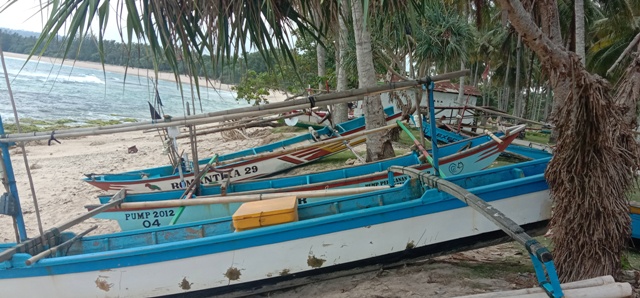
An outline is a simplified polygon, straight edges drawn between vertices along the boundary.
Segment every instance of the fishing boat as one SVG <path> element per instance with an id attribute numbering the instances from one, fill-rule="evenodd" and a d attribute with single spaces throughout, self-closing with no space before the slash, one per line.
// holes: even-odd
<path id="1" fill-rule="evenodd" d="M 215 158 L 215 163 L 200 180 L 203 184 L 219 183 L 225 179 L 237 181 L 260 178 L 303 165 L 340 152 L 357 145 L 365 142 L 365 135 L 380 130 L 373 130 L 365 131 L 364 117 L 360 117 L 337 125 L 334 130 L 328 127 L 266 145 L 219 156 Z M 185 167 L 177 169 L 170 165 L 115 174 L 89 174 L 83 180 L 92 185 L 106 191 L 124 189 L 131 193 L 178 189 L 186 189 L 193 181 L 195 176 L 194 172 Z M 401 113 L 394 113 L 393 108 L 385 109 L 387 123 L 393 123 L 401 117 Z M 198 161 L 199 166 L 204 166 L 213 159 L 203 159 Z"/>
<path id="2" fill-rule="evenodd" d="M 549 147 L 529 146 L 516 144 L 512 142 L 508 146 L 502 153 L 502 155 L 521 158 L 522 159 L 537 159 L 550 157 L 552 156 L 552 152 Z M 437 141 L 445 144 L 449 143 L 458 142 L 468 138 L 469 136 L 446 129 L 449 126 L 442 126 L 443 128 L 435 126 L 435 134 Z M 423 121 L 423 127 L 424 135 L 429 138 L 433 135 L 431 131 L 431 126 L 425 121 Z"/>
<path id="3" fill-rule="evenodd" d="M 421 162 L 417 152 L 414 151 L 406 155 L 377 162 L 339 169 L 304 175 L 243 181 L 231 183 L 227 185 L 213 185 L 202 187 L 199 199 L 222 195 L 245 196 L 249 198 L 258 196 L 263 197 L 268 193 L 280 193 L 289 192 L 298 194 L 298 205 L 306 204 L 340 195 L 349 194 L 345 191 L 313 193 L 313 191 L 335 189 L 383 186 L 388 185 L 387 169 L 391 166 L 408 166 L 430 174 L 434 172 L 431 164 Z M 138 205 L 124 206 L 96 214 L 96 218 L 116 220 L 123 231 L 164 226 L 177 223 L 183 223 L 219 217 L 229 216 L 243 203 L 240 201 L 230 202 L 226 200 L 217 204 L 162 208 L 163 204 L 159 204 L 154 208 L 142 208 Z M 525 126 L 521 125 L 506 129 L 506 134 L 498 133 L 498 142 L 486 134 L 438 147 L 440 156 L 439 163 L 440 171 L 446 176 L 450 176 L 475 172 L 489 167 Z M 179 199 L 185 193 L 180 190 L 126 195 L 124 202 L 128 203 L 143 202 L 159 202 Z M 394 183 L 401 184 L 409 178 L 407 175 L 395 174 Z M 103 195 L 98 197 L 102 205 L 110 201 L 111 195 Z M 87 205 L 87 210 L 93 210 L 101 205 Z M 366 189 L 356 189 L 357 193 L 367 191 Z M 300 195 L 305 191 L 307 195 Z"/>
<path id="4" fill-rule="evenodd" d="M 368 193 L 325 200 L 298 206 L 296 197 L 285 197 L 267 204 L 252 204 L 241 214 L 172 226 L 78 238 L 75 234 L 52 229 L 43 237 L 34 238 L 33 243 L 6 245 L 0 255 L 0 286 L 7 297 L 141 297 L 190 294 L 211 295 L 248 287 L 252 288 L 292 278 L 417 255 L 428 255 L 491 243 L 505 236 L 490 220 L 480 216 L 468 205 L 445 192 L 429 187 L 452 184 L 464 188 L 485 200 L 529 231 L 544 229 L 550 216 L 551 204 L 544 175 L 548 159 L 534 161 L 436 180 L 426 184 L 426 177 L 409 179 L 403 185 Z M 44 238 L 52 248 L 74 238 L 68 247 L 51 252 L 52 257 L 39 259 L 33 257 L 43 252 L 41 246 L 33 244 Z M 406 174 L 405 168 L 396 168 L 398 172 Z M 257 221 L 257 226 L 243 220 Z"/>

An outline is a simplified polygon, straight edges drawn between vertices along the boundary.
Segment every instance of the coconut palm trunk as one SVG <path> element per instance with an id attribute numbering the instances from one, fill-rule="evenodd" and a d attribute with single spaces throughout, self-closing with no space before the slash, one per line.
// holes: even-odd
<path id="1" fill-rule="evenodd" d="M 627 126 L 619 120 L 624 112 L 616 108 L 611 85 L 604 79 L 587 71 L 576 54 L 559 45 L 550 32 L 558 30 L 553 23 L 556 19 L 558 7 L 556 2 L 547 0 L 539 3 L 543 31 L 533 22 L 531 16 L 518 0 L 498 0 L 499 4 L 507 13 L 512 26 L 521 34 L 526 45 L 538 55 L 540 61 L 544 61 L 544 65 L 554 89 L 554 110 L 552 115 L 558 136 L 555 154 L 548 167 L 546 176 L 555 206 L 551 221 L 553 231 L 554 259 L 562 283 L 604 275 L 616 275 L 620 271 L 622 253 L 630 234 L 630 221 L 626 195 L 632 184 L 634 171 L 639 163 L 635 142 L 626 142 L 632 135 Z"/>
<path id="2" fill-rule="evenodd" d="M 355 0 L 351 2 L 352 16 L 354 24 L 354 29 L 356 45 L 357 66 L 359 81 L 359 88 L 363 88 L 375 86 L 377 81 L 373 61 L 370 32 L 366 27 L 364 22 L 365 18 L 361 1 Z M 367 151 L 367 161 L 375 161 L 395 156 L 395 154 L 389 136 L 385 133 L 368 134 L 366 143 Z M 386 122 L 382 104 L 379 94 L 374 96 L 365 96 L 363 106 L 365 118 L 365 126 L 367 130 L 384 126 Z"/>
<path id="3" fill-rule="evenodd" d="M 347 56 L 348 39 L 349 35 L 346 18 L 350 15 L 349 4 L 347 0 L 340 1 L 340 11 L 338 14 L 338 23 L 339 27 L 338 34 L 337 50 L 338 54 L 338 58 L 336 63 L 337 71 L 337 91 L 343 91 L 348 89 L 348 80 L 347 71 L 344 62 Z M 348 120 L 348 109 L 347 104 L 336 104 L 334 107 L 334 119 L 336 123 L 341 123 Z"/>
<path id="4" fill-rule="evenodd" d="M 581 59 L 582 64 L 585 64 L 585 21 L 584 0 L 574 0 L 574 4 L 575 10 L 574 8 L 575 24 L 575 52 Z"/>

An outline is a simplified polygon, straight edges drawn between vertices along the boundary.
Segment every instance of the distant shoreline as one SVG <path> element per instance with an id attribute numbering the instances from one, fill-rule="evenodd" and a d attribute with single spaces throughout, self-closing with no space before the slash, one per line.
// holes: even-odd
<path id="1" fill-rule="evenodd" d="M 57 65 L 75 66 L 83 68 L 98 70 L 103 70 L 116 73 L 134 75 L 142 77 L 155 77 L 154 71 L 149 69 L 145 69 L 107 64 L 102 65 L 101 63 L 84 61 L 71 60 L 67 59 L 63 63 L 61 58 L 57 58 L 41 56 L 34 56 L 29 60 L 40 61 Z M 206 86 L 218 90 L 233 92 L 236 93 L 230 88 L 234 85 L 225 84 L 215 80 L 208 80 Z M 271 102 L 277 102 L 284 101 L 288 96 L 286 93 L 275 90 L 270 90 L 270 95 L 266 98 Z M 158 72 L 158 79 L 173 82 L 177 82 L 175 75 L 169 72 Z M 29 56 L 25 54 L 6 52 L 3 53 L 7 57 L 27 60 Z M 188 76 L 184 75 L 180 75 L 180 79 L 182 83 L 190 84 L 190 80 Z M 203 77 L 198 77 L 201 84 L 207 80 Z"/>

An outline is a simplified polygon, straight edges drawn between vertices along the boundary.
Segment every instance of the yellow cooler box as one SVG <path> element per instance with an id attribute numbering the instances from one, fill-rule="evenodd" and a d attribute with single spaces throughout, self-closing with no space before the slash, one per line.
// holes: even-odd
<path id="1" fill-rule="evenodd" d="M 234 227 L 237 231 L 241 231 L 261 227 L 274 225 L 296 221 L 298 220 L 297 203 L 297 196 L 289 196 L 285 197 L 267 200 L 243 203 L 237 210 L 232 217 Z"/>

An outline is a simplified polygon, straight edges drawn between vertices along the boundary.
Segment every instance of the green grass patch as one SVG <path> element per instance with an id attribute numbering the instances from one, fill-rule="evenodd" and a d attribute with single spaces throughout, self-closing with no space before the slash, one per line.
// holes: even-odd
<path id="1" fill-rule="evenodd" d="M 86 121 L 86 123 L 92 126 L 103 126 L 120 124 L 123 123 L 119 120 L 90 120 Z"/>
<path id="2" fill-rule="evenodd" d="M 70 119 L 58 119 L 60 120 L 56 120 L 55 123 L 56 124 L 60 125 L 64 125 L 72 123 L 76 123 L 77 121 Z"/>
<path id="3" fill-rule="evenodd" d="M 354 159 L 356 158 L 353 153 L 349 150 L 346 150 L 339 153 L 329 156 L 318 161 L 319 164 L 328 165 L 330 165 L 343 166 L 348 159 Z M 364 152 L 360 152 L 356 151 L 358 154 L 364 158 L 367 154 Z"/>
<path id="4" fill-rule="evenodd" d="M 456 266 L 462 267 L 468 269 L 469 271 L 461 274 L 464 275 L 469 275 L 463 277 L 470 278 L 499 278 L 503 277 L 507 274 L 511 273 L 515 274 L 520 273 L 534 273 L 534 269 L 532 265 L 513 259 L 506 258 L 505 260 L 498 262 L 476 263 L 468 263 L 464 262 L 456 263 Z"/>
<path id="5" fill-rule="evenodd" d="M 272 133 L 291 133 L 308 132 L 308 129 L 295 126 L 279 126 L 281 127 L 276 127 L 272 129 Z"/>
<path id="6" fill-rule="evenodd" d="M 48 120 L 41 120 L 30 118 L 20 118 L 20 130 L 22 133 L 39 132 L 58 130 L 95 126 L 102 126 L 120 124 L 124 122 L 137 122 L 137 120 L 133 118 L 125 118 L 118 120 L 92 120 L 86 121 L 86 124 L 81 125 L 75 120 L 70 119 Z M 17 127 L 15 123 L 5 123 L 4 125 L 5 133 L 10 134 L 18 133 Z"/>
<path id="7" fill-rule="evenodd" d="M 398 141 L 397 142 L 401 144 L 406 146 L 410 146 L 414 145 L 414 142 L 411 138 L 404 130 L 400 130 L 400 136 Z M 416 139 L 420 142 L 422 139 L 421 140 L 420 130 L 417 128 L 411 127 L 407 127 L 408 129 Z M 431 142 L 428 138 L 424 138 L 426 145 L 425 143 L 425 148 L 427 149 L 431 149 Z"/>
<path id="8" fill-rule="evenodd" d="M 526 133 L 525 140 L 538 143 L 545 144 L 549 144 L 549 142 L 550 134 L 541 133 L 539 132 L 527 131 Z"/>
<path id="9" fill-rule="evenodd" d="M 636 270 L 640 269 L 640 252 L 636 250 L 632 249 L 630 249 L 623 253 L 622 260 L 622 268 L 625 270 Z"/>
<path id="10" fill-rule="evenodd" d="M 495 168 L 513 164 L 514 162 L 514 160 L 513 159 L 500 156 L 487 168 Z"/>

